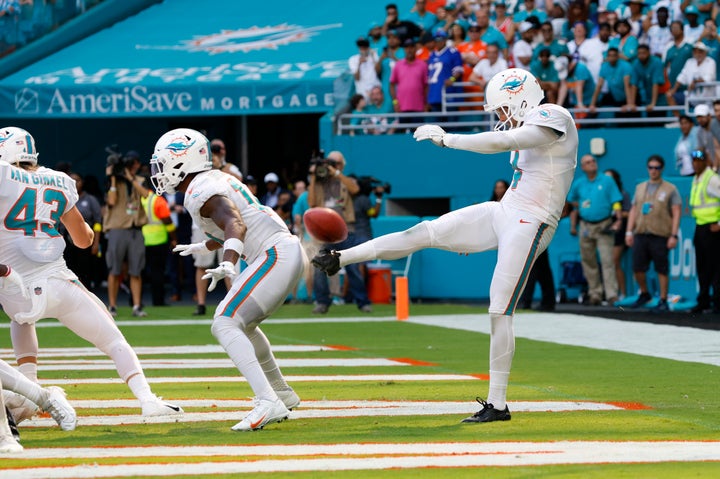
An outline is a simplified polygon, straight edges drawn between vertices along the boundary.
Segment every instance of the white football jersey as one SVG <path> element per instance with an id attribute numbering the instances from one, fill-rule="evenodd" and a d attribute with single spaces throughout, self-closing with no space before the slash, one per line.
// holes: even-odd
<path id="1" fill-rule="evenodd" d="M 502 199 L 503 203 L 521 211 L 526 211 L 544 222 L 557 227 L 567 195 L 572 183 L 577 162 L 578 134 L 573 118 L 565 108 L 552 104 L 544 104 L 532 110 L 525 119 L 524 125 L 536 125 L 551 128 L 561 134 L 555 142 L 542 146 L 511 153 L 510 163 L 515 171 L 510 187 Z"/>
<path id="2" fill-rule="evenodd" d="M 210 198 L 217 195 L 226 197 L 237 207 L 247 228 L 244 244 L 243 259 L 250 264 L 262 253 L 269 249 L 282 239 L 293 235 L 281 218 L 270 208 L 261 204 L 245 185 L 234 177 L 219 170 L 211 170 L 197 174 L 190 183 L 185 194 L 184 205 L 194 221 L 207 237 L 222 244 L 225 240 L 224 233 L 212 220 L 201 216 L 200 209 Z"/>
<path id="3" fill-rule="evenodd" d="M 8 265 L 19 272 L 28 286 L 36 278 L 46 278 L 52 276 L 74 279 L 75 275 L 68 269 L 62 256 L 65 248 L 65 242 L 58 230 L 60 218 L 76 204 L 78 197 L 75 181 L 65 174 L 45 167 L 39 167 L 33 171 L 28 171 L 0 160 L 0 214 L 3 222 L 0 228 L 0 262 Z"/>

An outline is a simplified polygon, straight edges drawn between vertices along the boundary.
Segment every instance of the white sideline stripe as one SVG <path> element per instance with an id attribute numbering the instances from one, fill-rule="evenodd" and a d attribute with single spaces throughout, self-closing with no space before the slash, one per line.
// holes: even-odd
<path id="1" fill-rule="evenodd" d="M 707 449 L 720 448 L 720 441 L 703 441 L 689 442 L 681 441 L 635 442 L 563 441 L 558 442 L 494 442 L 460 443 L 368 443 L 276 445 L 173 446 L 111 447 L 43 448 L 28 449 L 18 454 L 3 456 L 30 459 L 87 458 L 160 457 L 271 456 L 335 455 L 340 456 L 425 454 L 429 455 L 462 454 L 494 455 L 501 454 L 536 454 L 546 452 L 554 454 L 558 451 L 593 449 L 611 450 L 617 447 L 645 449 L 654 445 L 663 449 L 669 447 L 682 451 L 692 450 L 701 454 L 706 454 Z M 715 449 L 716 456 L 720 458 L 720 454 Z"/>
<path id="2" fill-rule="evenodd" d="M 358 417 L 452 415 L 469 416 L 480 407 L 469 402 L 401 402 L 364 405 L 363 401 L 331 402 L 317 401 L 314 407 L 305 408 L 305 403 L 301 403 L 300 409 L 291 411 L 290 419 L 318 419 Z M 139 414 L 132 415 L 128 414 L 105 416 L 78 416 L 78 427 L 178 423 L 220 421 L 238 422 L 248 411 L 235 411 L 186 412 L 181 416 L 144 417 Z M 517 402 L 509 403 L 511 412 L 565 412 L 623 410 L 620 407 L 605 403 L 583 402 Z M 50 418 L 38 418 L 22 422 L 22 427 L 56 427 L 56 422 Z M 253 407 L 249 400 L 243 408 L 248 410 Z M 183 405 L 183 401 L 169 401 L 175 404 Z M 124 407 L 130 406 L 129 402 L 125 402 Z"/>
<path id="3" fill-rule="evenodd" d="M 281 446 L 232 446 L 161 448 L 134 448 L 139 454 L 168 455 L 177 450 L 173 457 L 184 457 L 198 455 L 263 455 L 263 451 L 272 456 L 283 452 L 287 455 L 347 454 L 368 455 L 372 457 L 346 458 L 272 459 L 241 462 L 148 464 L 41 467 L 25 467 L 3 471 L 3 479 L 35 479 L 49 477 L 56 479 L 108 477 L 229 474 L 253 472 L 377 470 L 443 467 L 532 466 L 562 464 L 598 464 L 720 461 L 720 442 L 564 442 L 542 443 L 482 443 L 354 444 Z M 70 447 L 53 451 L 63 455 L 54 457 L 94 457 L 84 455 L 89 448 L 81 448 L 75 453 Z M 4 455 L 9 458 L 36 458 L 33 453 L 42 453 L 43 449 L 30 450 L 17 454 Z M 380 454 L 394 457 L 375 457 Z"/>
<path id="4" fill-rule="evenodd" d="M 191 354 L 204 354 L 211 353 L 226 354 L 225 350 L 219 345 L 203 345 L 171 346 L 149 347 L 133 347 L 134 351 L 140 356 L 147 355 L 168 355 Z M 44 358 L 51 357 L 65 357 L 106 356 L 106 354 L 94 347 L 87 347 L 85 348 L 39 348 L 39 356 Z M 320 345 L 272 345 L 273 352 L 308 352 L 339 351 L 343 349 L 330 346 Z M 7 348 L 0 348 L 0 358 L 15 361 L 14 350 Z"/>
<path id="5" fill-rule="evenodd" d="M 466 401 L 386 401 L 364 400 L 315 400 L 301 402 L 301 409 L 348 409 L 371 408 L 382 409 L 390 411 L 412 409 L 436 411 L 440 414 L 461 414 L 473 409 L 480 409 L 477 404 Z M 512 412 L 534 412 L 571 411 L 590 410 L 594 411 L 605 410 L 623 410 L 624 408 L 613 404 L 588 401 L 518 401 L 508 403 Z M 251 399 L 242 400 L 234 399 L 190 399 L 178 400 L 172 399 L 172 404 L 184 407 L 253 408 L 253 403 Z M 133 408 L 137 407 L 136 402 L 131 400 L 118 399 L 114 400 L 71 400 L 72 407 L 78 409 Z"/>
<path id="6" fill-rule="evenodd" d="M 409 366 L 408 363 L 382 358 L 314 358 L 278 358 L 276 361 L 278 366 L 286 368 L 299 367 L 372 367 Z M 229 358 L 207 359 L 186 359 L 169 359 L 141 360 L 141 364 L 144 370 L 175 369 L 194 369 L 227 368 L 236 369 L 235 365 Z M 37 370 L 44 371 L 103 370 L 116 370 L 115 365 L 112 360 L 86 360 L 42 361 Z"/>
<path id="7" fill-rule="evenodd" d="M 289 382 L 323 382 L 328 381 L 332 382 L 345 381 L 430 381 L 466 381 L 471 380 L 476 381 L 481 379 L 470 375 L 452 374 L 411 374 L 399 375 L 383 374 L 367 375 L 284 375 L 285 379 Z M 148 382 L 152 384 L 171 383 L 224 382 L 247 382 L 243 377 L 226 377 L 147 377 Z M 120 378 L 91 378 L 59 379 L 39 379 L 40 384 L 44 385 L 91 384 L 125 384 Z"/>
<path id="8" fill-rule="evenodd" d="M 397 320 L 394 316 L 378 317 L 360 317 L 332 318 L 334 317 L 317 318 L 266 319 L 262 324 L 287 324 L 318 323 L 316 324 L 329 323 L 355 323 L 384 322 Z M 120 327 L 145 326 L 166 326 L 207 325 L 212 324 L 213 319 L 185 319 L 163 320 L 141 319 L 143 320 L 127 320 L 115 321 L 115 324 Z M 36 328 L 44 328 L 65 327 L 57 321 L 44 319 L 36 323 Z M 6 328 L 10 328 L 9 323 L 0 323 L 0 329 Z"/>

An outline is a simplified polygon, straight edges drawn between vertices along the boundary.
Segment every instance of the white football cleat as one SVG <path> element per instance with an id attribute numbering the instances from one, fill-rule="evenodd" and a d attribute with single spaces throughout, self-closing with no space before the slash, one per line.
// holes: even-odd
<path id="1" fill-rule="evenodd" d="M 39 407 L 34 403 L 25 397 L 11 391 L 3 390 L 3 396 L 6 406 L 10 411 L 16 423 L 17 424 L 30 419 L 39 411 Z"/>
<path id="2" fill-rule="evenodd" d="M 142 410 L 142 416 L 147 417 L 178 415 L 182 415 L 184 412 L 181 407 L 162 401 L 160 397 L 153 400 L 144 402 L 141 404 Z"/>
<path id="3" fill-rule="evenodd" d="M 0 454 L 5 453 L 11 454 L 12 453 L 18 453 L 24 450 L 23 446 L 18 443 L 12 435 L 4 435 L 0 437 Z"/>
<path id="4" fill-rule="evenodd" d="M 254 400 L 255 407 L 244 419 L 232 427 L 231 429 L 235 431 L 252 431 L 261 429 L 266 425 L 271 423 L 280 422 L 288 418 L 290 412 L 284 405 L 282 400 L 278 399 L 274 401 L 258 399 Z"/>
<path id="5" fill-rule="evenodd" d="M 48 397 L 41 406 L 43 410 L 49 413 L 58 424 L 63 431 L 70 431 L 74 430 L 77 424 L 77 418 L 75 410 L 69 403 L 66 398 L 65 392 L 59 387 L 55 386 L 51 386 L 44 389 L 48 392 Z"/>
<path id="6" fill-rule="evenodd" d="M 276 390 L 275 392 L 279 398 L 284 404 L 288 410 L 292 410 L 300 405 L 301 401 L 299 397 L 291 387 L 287 387 L 289 388 L 281 390 Z"/>

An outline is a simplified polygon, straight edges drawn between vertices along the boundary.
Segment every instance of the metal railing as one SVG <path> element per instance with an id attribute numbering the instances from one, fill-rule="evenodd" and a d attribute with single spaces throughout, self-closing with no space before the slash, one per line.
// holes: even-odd
<path id="1" fill-rule="evenodd" d="M 346 113 L 338 115 L 337 134 L 347 134 L 351 132 L 372 133 L 376 130 L 382 133 L 404 133 L 426 123 L 437 124 L 448 130 L 485 131 L 492 129 L 497 121 L 495 114 L 483 111 L 483 93 L 470 91 L 448 92 L 443 88 L 441 111 L 435 112 L 373 114 L 360 114 Z M 655 107 L 651 112 L 664 113 L 663 117 L 648 114 L 643 106 L 638 106 L 635 110 L 626 111 L 619 107 L 598 107 L 591 113 L 588 108 L 575 108 L 569 109 L 579 127 L 647 126 L 675 124 L 677 117 L 673 112 L 691 114 L 693 105 L 703 103 L 711 105 L 713 101 L 720 99 L 720 81 L 697 84 L 686 96 L 684 105 Z M 470 82 L 458 82 L 455 86 L 479 86 Z M 350 125 L 352 119 L 358 119 L 360 124 Z"/>

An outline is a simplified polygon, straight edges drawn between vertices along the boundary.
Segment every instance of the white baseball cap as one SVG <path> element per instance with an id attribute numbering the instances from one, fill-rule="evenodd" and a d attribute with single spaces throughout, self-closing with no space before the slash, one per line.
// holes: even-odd
<path id="1" fill-rule="evenodd" d="M 278 175 L 273 172 L 269 172 L 271 173 L 266 174 L 264 178 L 264 182 L 267 183 L 271 182 L 278 183 L 279 183 L 279 179 Z"/>
<path id="2" fill-rule="evenodd" d="M 712 114 L 711 111 L 710 107 L 706 104 L 698 104 L 694 109 L 693 113 L 695 117 L 702 116 L 708 116 Z"/>

